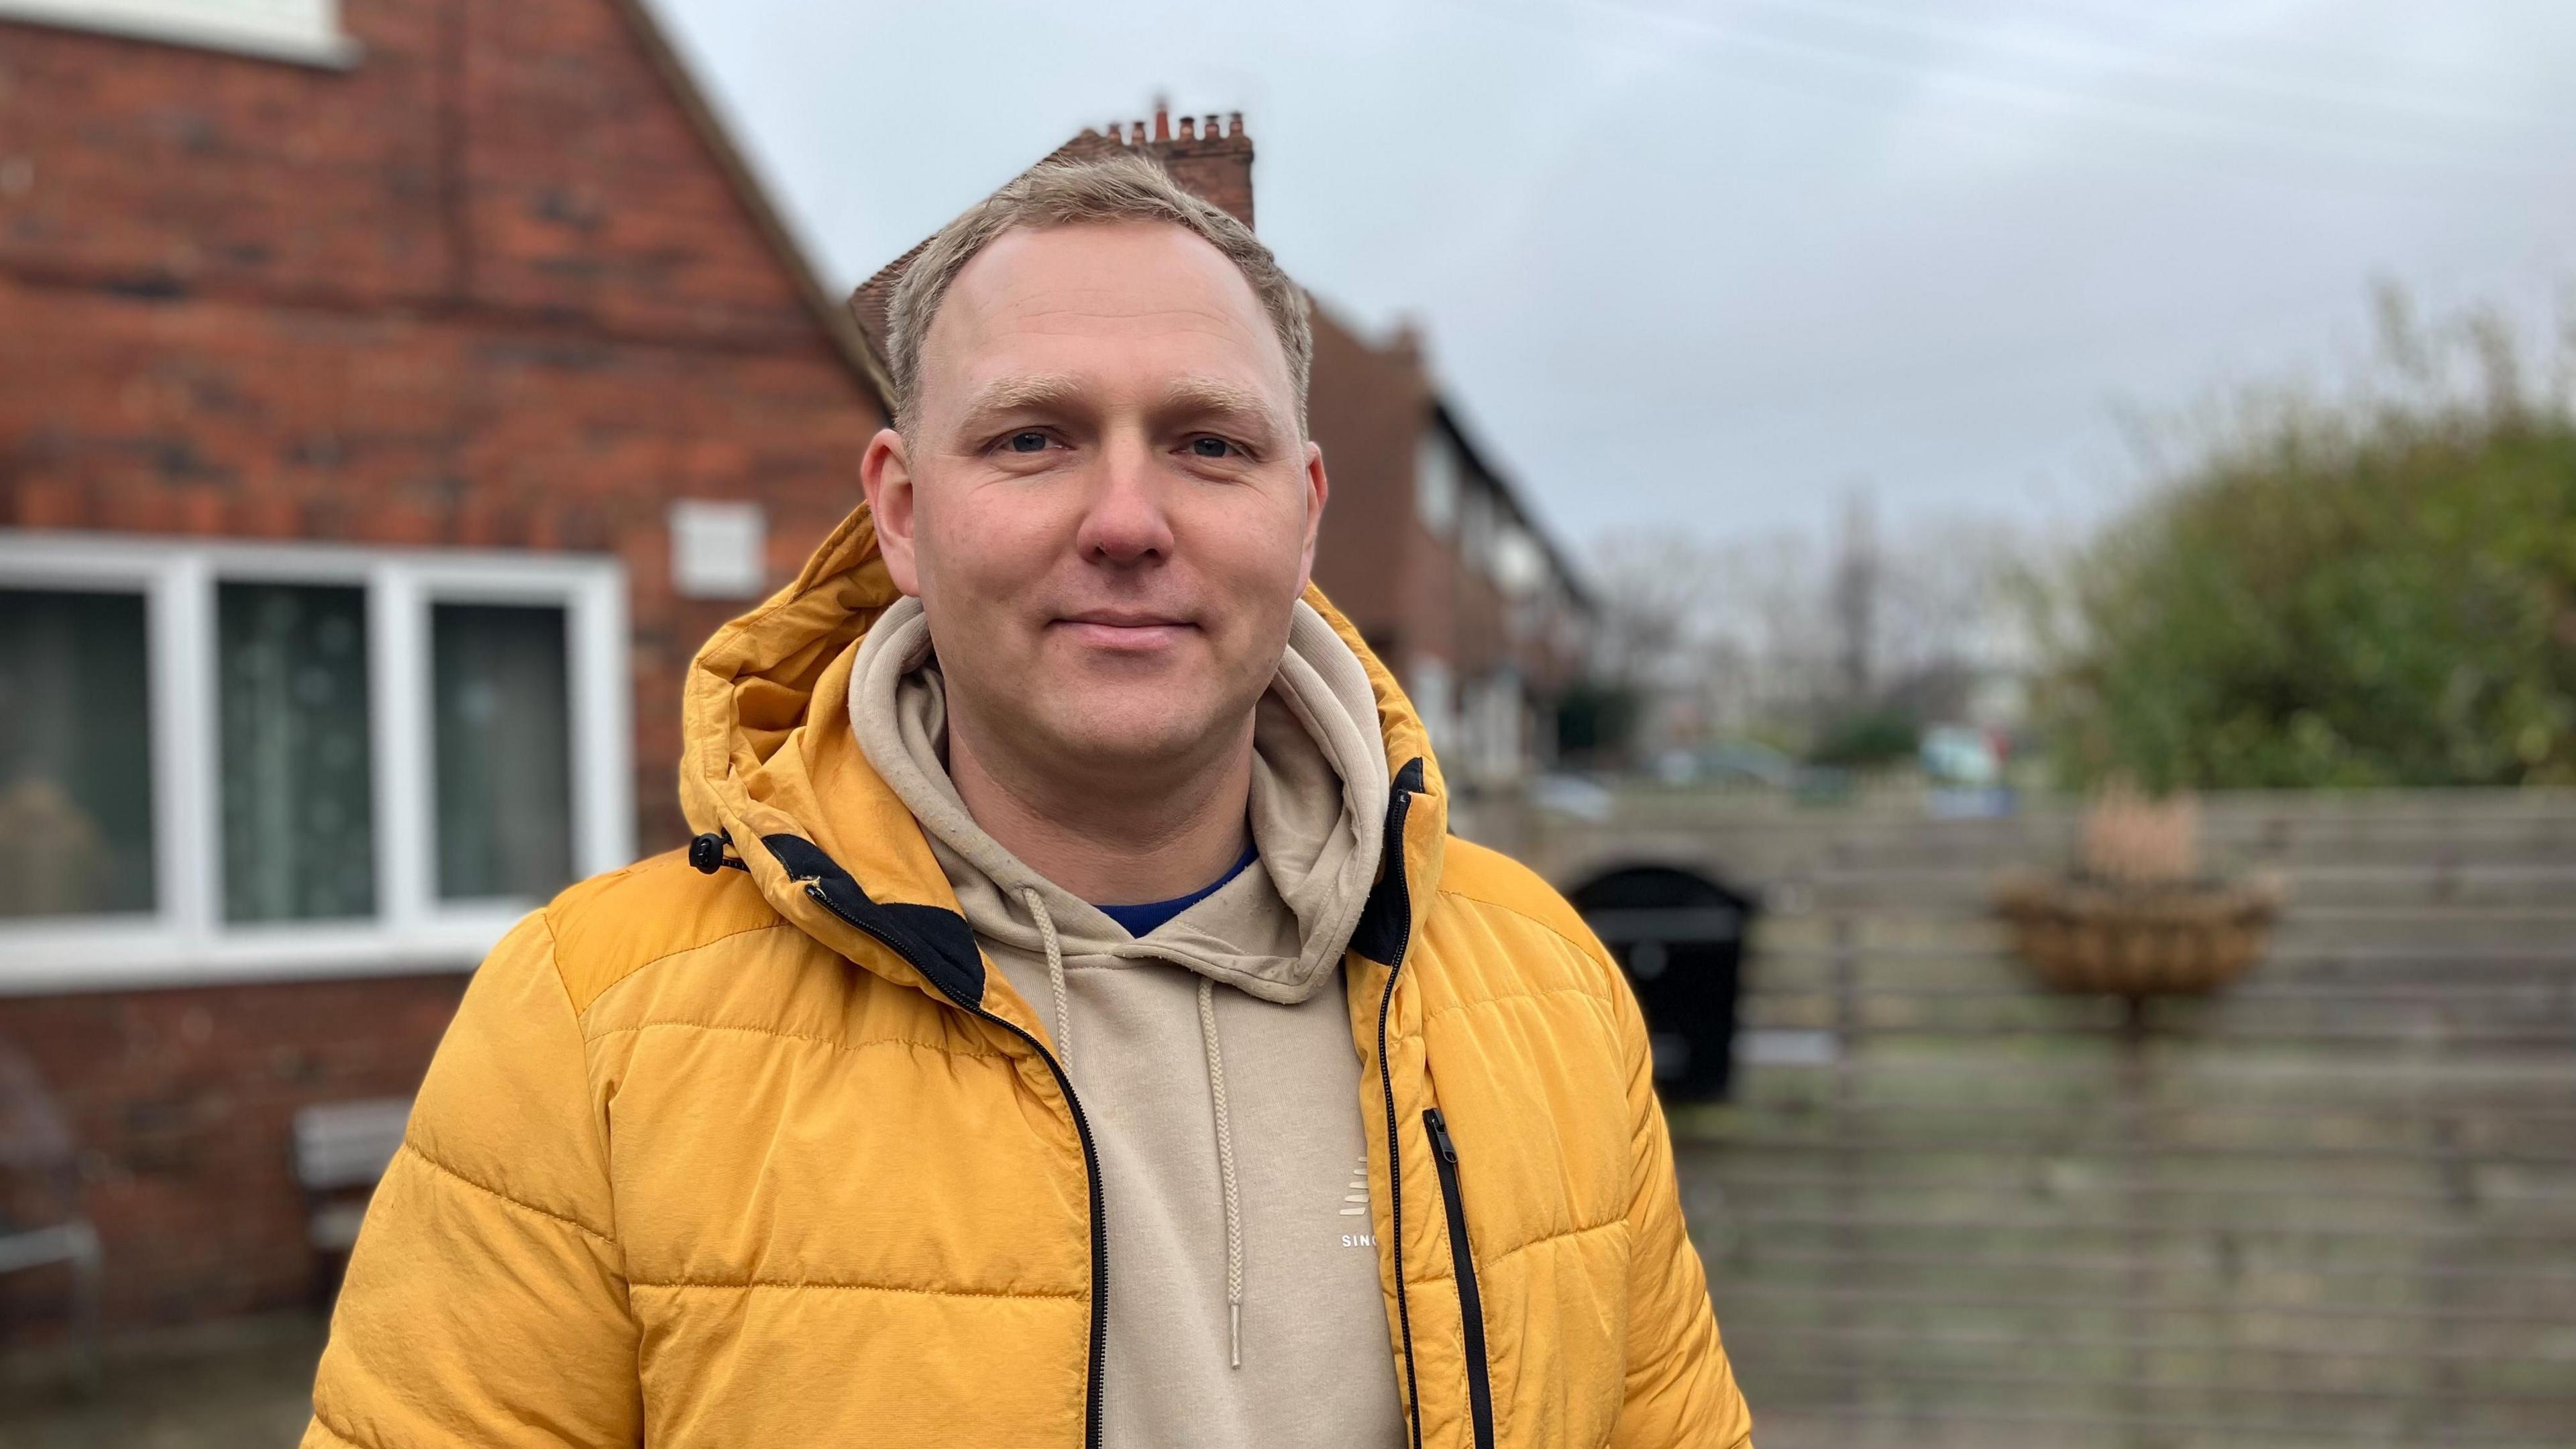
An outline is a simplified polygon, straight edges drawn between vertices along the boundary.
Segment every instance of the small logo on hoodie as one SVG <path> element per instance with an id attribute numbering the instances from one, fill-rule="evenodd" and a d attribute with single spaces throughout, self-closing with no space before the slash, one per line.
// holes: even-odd
<path id="1" fill-rule="evenodd" d="M 1369 1208 L 1367 1161 L 1364 1155 L 1358 1160 L 1346 1189 L 1339 1212 L 1341 1216 L 1366 1217 Z M 1345 1232 L 1340 1237 L 1340 1245 L 1346 1248 L 1374 1248 L 1377 1240 L 1372 1232 Z"/>

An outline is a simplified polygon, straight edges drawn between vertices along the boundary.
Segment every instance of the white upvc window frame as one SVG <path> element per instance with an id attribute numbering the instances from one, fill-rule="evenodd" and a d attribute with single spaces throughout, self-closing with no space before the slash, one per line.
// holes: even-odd
<path id="1" fill-rule="evenodd" d="M 156 905 L 149 914 L 0 920 L 0 995 L 472 968 L 516 919 L 541 902 L 513 899 L 442 902 L 436 888 L 431 605 L 438 603 L 534 604 L 566 610 L 573 865 L 576 878 L 625 865 L 634 855 L 631 704 L 625 568 L 614 558 L 564 554 L 221 541 L 37 530 L 0 530 L 0 587 L 142 594 L 145 605 Z M 218 584 L 229 582 L 353 585 L 366 590 L 376 913 L 368 918 L 236 925 L 223 920 L 216 611 Z"/>
<path id="2" fill-rule="evenodd" d="M 1418 437 L 1415 452 L 1414 504 L 1417 518 L 1433 536 L 1447 542 L 1457 532 L 1466 485 L 1465 470 L 1450 439 L 1438 426 L 1426 427 Z"/>
<path id="3" fill-rule="evenodd" d="M 347 69 L 358 61 L 362 47 L 341 28 L 339 0 L 236 0 L 236 4 L 219 0 L 0 0 L 0 19 L 29 22 L 332 69 Z"/>

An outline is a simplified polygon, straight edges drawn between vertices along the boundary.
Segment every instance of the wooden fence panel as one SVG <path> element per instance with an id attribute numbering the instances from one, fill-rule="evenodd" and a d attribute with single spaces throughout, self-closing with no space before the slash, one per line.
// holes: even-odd
<path id="1" fill-rule="evenodd" d="M 2212 803 L 2209 829 L 2219 848 L 2286 872 L 2292 901 L 2270 958 L 2224 997 L 2144 1004 L 2053 996 L 2030 984 L 1983 905 L 1994 872 L 2062 852 L 2071 832 L 2064 813 L 2017 821 L 1933 822 L 1859 813 L 1701 832 L 1695 848 L 1772 902 L 1747 963 L 1746 1043 L 1795 1038 L 1796 1052 L 1751 1051 L 1731 1104 L 1675 1111 L 1687 1205 L 1765 1449 L 1940 1449 L 2460 1444 L 2525 1449 L 2576 1444 L 2576 801 L 2469 795 L 2308 802 L 2260 797 Z"/>

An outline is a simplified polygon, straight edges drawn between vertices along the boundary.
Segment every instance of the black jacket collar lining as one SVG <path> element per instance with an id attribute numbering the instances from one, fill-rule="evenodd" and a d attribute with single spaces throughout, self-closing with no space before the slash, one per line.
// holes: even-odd
<path id="1" fill-rule="evenodd" d="M 1409 928 L 1410 904 L 1406 897 L 1403 826 L 1409 796 L 1423 791 L 1426 773 L 1422 759 L 1416 758 L 1401 768 L 1394 777 L 1384 833 L 1380 874 L 1366 901 L 1350 942 L 1350 949 L 1371 960 L 1390 965 L 1402 951 Z"/>
<path id="2" fill-rule="evenodd" d="M 960 914 L 941 907 L 908 903 L 879 904 L 869 897 L 850 874 L 813 843 L 791 833 L 763 836 L 763 843 L 793 879 L 812 883 L 836 912 L 901 955 L 943 992 L 970 1008 L 979 1007 L 985 986 L 983 963 L 970 926 Z"/>

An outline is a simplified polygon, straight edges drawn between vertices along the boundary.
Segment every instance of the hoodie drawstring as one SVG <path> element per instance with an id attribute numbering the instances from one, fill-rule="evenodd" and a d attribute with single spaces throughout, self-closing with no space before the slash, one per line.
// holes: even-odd
<path id="1" fill-rule="evenodd" d="M 1071 1070 L 1070 1023 L 1066 976 L 1058 933 L 1038 891 L 1033 888 L 1023 888 L 1022 897 L 1037 922 L 1042 938 L 1055 1014 L 1055 1045 L 1058 1058 L 1069 1075 Z"/>
<path id="2" fill-rule="evenodd" d="M 1227 1245 L 1227 1285 L 1231 1340 L 1230 1367 L 1241 1367 L 1241 1318 L 1243 1297 L 1242 1232 L 1237 1181 L 1222 1060 L 1213 1001 L 1213 980 L 1202 976 L 1198 985 L 1198 1007 L 1213 1110 Z"/>

